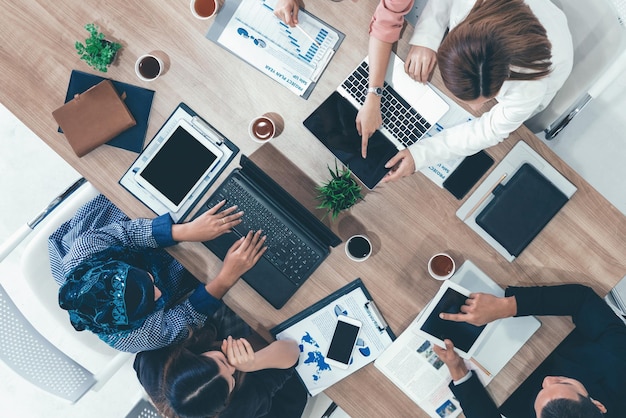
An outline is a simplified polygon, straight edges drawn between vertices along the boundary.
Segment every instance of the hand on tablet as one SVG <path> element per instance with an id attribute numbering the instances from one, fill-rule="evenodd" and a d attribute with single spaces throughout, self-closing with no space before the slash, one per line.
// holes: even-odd
<path id="1" fill-rule="evenodd" d="M 196 242 L 207 241 L 215 238 L 229 231 L 235 226 L 240 223 L 243 215 L 242 211 L 237 212 L 237 206 L 232 206 L 219 212 L 226 202 L 224 199 L 212 208 L 189 223 L 172 225 L 172 238 L 178 242 L 187 241 Z"/>
<path id="2" fill-rule="evenodd" d="M 433 345 L 433 350 L 438 357 L 445 363 L 449 370 L 453 380 L 458 380 L 465 376 L 468 372 L 468 370 L 463 359 L 454 351 L 454 346 L 451 340 L 445 338 L 444 342 L 447 347 L 443 348 L 437 345 Z"/>
<path id="3" fill-rule="evenodd" d="M 514 316 L 517 311 L 516 301 L 514 297 L 508 297 L 500 298 L 491 294 L 481 293 L 471 293 L 464 304 L 461 308 L 461 313 L 457 314 L 443 313 L 439 315 L 441 319 L 459 322 L 466 322 L 477 326 L 481 326 L 498 319 Z"/>

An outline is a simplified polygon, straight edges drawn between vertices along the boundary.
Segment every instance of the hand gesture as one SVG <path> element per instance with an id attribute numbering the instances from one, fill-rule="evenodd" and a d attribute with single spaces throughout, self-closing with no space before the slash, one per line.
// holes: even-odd
<path id="1" fill-rule="evenodd" d="M 368 93 L 364 104 L 359 111 L 356 118 L 356 127 L 358 132 L 362 137 L 362 157 L 366 159 L 368 142 L 370 137 L 382 124 L 382 118 L 380 106 L 380 98 L 374 96 Z"/>
<path id="2" fill-rule="evenodd" d="M 433 350 L 441 360 L 445 363 L 449 370 L 453 380 L 458 380 L 465 376 L 468 372 L 468 370 L 463 360 L 454 350 L 454 346 L 451 340 L 445 338 L 445 349 L 436 345 L 433 345 Z"/>
<path id="3" fill-rule="evenodd" d="M 256 371 L 254 366 L 255 362 L 255 354 L 253 349 L 249 342 L 245 338 L 235 339 L 230 336 L 224 340 L 221 346 L 221 350 L 226 357 L 229 363 L 238 370 L 244 372 Z"/>
<path id="4" fill-rule="evenodd" d="M 399 179 L 410 175 L 415 172 L 415 163 L 409 149 L 405 149 L 400 151 L 391 159 L 385 164 L 385 168 L 390 168 L 390 171 L 383 177 L 382 182 L 386 182 L 395 181 Z"/>
<path id="5" fill-rule="evenodd" d="M 405 61 L 405 72 L 413 79 L 419 82 L 426 83 L 428 80 L 436 64 L 436 52 L 429 48 L 415 45 L 413 45 L 410 50 Z"/>
<path id="6" fill-rule="evenodd" d="M 441 319 L 459 322 L 466 322 L 479 327 L 495 320 L 515 315 L 517 310 L 516 301 L 514 297 L 503 298 L 497 297 L 491 294 L 483 293 L 471 293 L 466 300 L 464 305 L 460 308 L 461 312 L 457 314 L 443 313 L 439 315 Z"/>
<path id="7" fill-rule="evenodd" d="M 288 26 L 293 27 L 298 23 L 298 16 L 299 8 L 304 6 L 300 0 L 278 0 L 274 8 L 274 15 L 278 18 L 285 22 Z"/>
<path id="8" fill-rule="evenodd" d="M 232 206 L 218 213 L 219 210 L 225 205 L 226 201 L 224 200 L 213 207 L 192 221 L 184 224 L 176 224 L 172 226 L 172 236 L 174 240 L 178 242 L 187 241 L 199 242 L 213 239 L 229 231 L 235 226 L 240 223 L 243 215 L 242 211 L 237 212 L 237 206 Z"/>

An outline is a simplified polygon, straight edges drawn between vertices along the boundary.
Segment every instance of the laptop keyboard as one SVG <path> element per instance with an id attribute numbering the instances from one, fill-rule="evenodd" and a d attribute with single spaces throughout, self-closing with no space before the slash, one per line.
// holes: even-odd
<path id="1" fill-rule="evenodd" d="M 381 100 L 381 110 L 383 125 L 393 136 L 405 146 L 411 145 L 423 137 L 430 128 L 432 126 L 385 81 L 383 94 Z M 369 81 L 368 79 L 369 69 L 367 62 L 362 62 L 360 66 L 342 83 L 342 87 L 351 94 L 354 99 L 361 105 L 365 102 Z"/>
<path id="2" fill-rule="evenodd" d="M 226 198 L 225 208 L 235 205 L 244 212 L 241 223 L 233 228 L 239 235 L 244 236 L 250 231 L 262 230 L 267 237 L 265 243 L 267 249 L 263 256 L 288 277 L 296 285 L 300 284 L 308 275 L 309 270 L 316 266 L 320 256 L 295 233 L 245 189 L 235 179 L 230 178 L 223 184 L 221 189 L 210 198 L 206 205 L 207 210 Z"/>

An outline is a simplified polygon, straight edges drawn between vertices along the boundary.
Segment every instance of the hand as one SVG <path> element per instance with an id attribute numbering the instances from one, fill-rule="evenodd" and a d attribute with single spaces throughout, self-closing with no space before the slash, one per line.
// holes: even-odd
<path id="1" fill-rule="evenodd" d="M 410 50 L 405 61 L 405 72 L 413 79 L 419 82 L 426 83 L 428 80 L 436 64 L 436 52 L 429 48 L 420 46 L 413 45 Z"/>
<path id="2" fill-rule="evenodd" d="M 226 201 L 223 200 L 197 218 L 190 222 L 182 224 L 176 224 L 172 226 L 172 237 L 176 242 L 189 241 L 199 242 L 210 240 L 230 231 L 233 227 L 242 222 L 241 217 L 244 215 L 242 211 L 236 212 L 238 206 L 232 206 L 218 213 L 219 210 L 225 205 Z"/>
<path id="3" fill-rule="evenodd" d="M 382 125 L 382 118 L 380 106 L 380 98 L 372 94 L 368 94 L 364 104 L 357 114 L 356 121 L 356 127 L 358 132 L 362 137 L 362 157 L 366 159 L 367 153 L 367 148 L 369 139 L 374 132 Z"/>
<path id="4" fill-rule="evenodd" d="M 382 182 L 386 182 L 395 181 L 399 179 L 410 175 L 415 172 L 415 164 L 412 155 L 408 149 L 400 151 L 391 159 L 385 164 L 385 167 L 392 169 L 383 177 Z"/>
<path id="5" fill-rule="evenodd" d="M 471 293 L 461 308 L 461 313 L 457 314 L 443 313 L 439 315 L 441 319 L 459 322 L 466 322 L 477 326 L 481 326 L 498 319 L 514 316 L 517 311 L 516 301 L 515 297 L 507 297 L 501 298 L 490 294 L 482 293 Z"/>
<path id="6" fill-rule="evenodd" d="M 243 274 L 256 264 L 268 247 L 263 246 L 267 236 L 261 236 L 260 230 L 255 233 L 251 231 L 245 236 L 236 241 L 231 247 L 226 254 L 222 268 L 219 273 L 214 279 L 207 283 L 205 287 L 207 292 L 218 299 L 222 298 L 226 293 L 237 281 Z"/>
<path id="7" fill-rule="evenodd" d="M 299 8 L 304 6 L 301 0 L 278 0 L 274 9 L 274 15 L 278 18 L 285 22 L 288 26 L 293 27 L 298 23 L 298 16 Z"/>
<path id="8" fill-rule="evenodd" d="M 437 355 L 447 366 L 453 380 L 458 380 L 465 376 L 468 372 L 468 370 L 463 360 L 454 350 L 454 346 L 451 340 L 445 338 L 444 342 L 446 347 L 442 348 L 436 345 L 433 345 L 433 350 Z"/>
<path id="9" fill-rule="evenodd" d="M 245 338 L 235 339 L 230 336 L 224 340 L 221 346 L 221 350 L 226 357 L 229 363 L 238 370 L 244 372 L 256 371 L 254 366 L 255 362 L 255 353 L 251 345 Z"/>

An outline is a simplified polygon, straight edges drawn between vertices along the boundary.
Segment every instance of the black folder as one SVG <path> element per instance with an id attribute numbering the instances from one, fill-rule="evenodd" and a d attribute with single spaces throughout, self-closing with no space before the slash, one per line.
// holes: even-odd
<path id="1" fill-rule="evenodd" d="M 503 246 L 511 255 L 518 256 L 564 205 L 569 199 L 561 190 L 530 164 L 524 163 L 506 184 L 497 186 L 493 191 L 494 197 L 477 216 L 475 220 L 477 224 Z"/>

